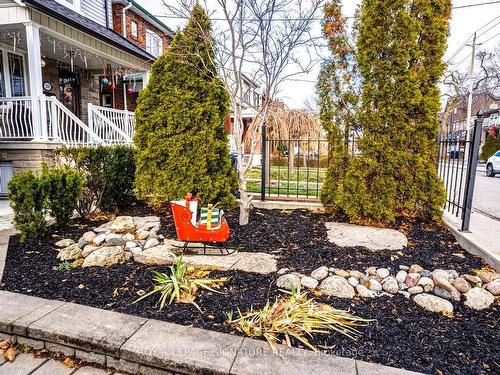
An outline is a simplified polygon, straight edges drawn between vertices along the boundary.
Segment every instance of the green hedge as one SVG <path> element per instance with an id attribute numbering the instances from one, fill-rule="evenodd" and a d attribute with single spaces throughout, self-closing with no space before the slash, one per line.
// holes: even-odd
<path id="1" fill-rule="evenodd" d="M 52 215 L 58 225 L 66 225 L 74 211 L 82 191 L 83 179 L 78 172 L 66 167 L 50 169 L 44 164 L 42 175 L 38 176 L 31 171 L 25 171 L 11 178 L 8 185 L 10 205 L 14 213 L 14 223 L 20 234 L 21 242 L 31 238 L 36 238 L 44 234 L 47 229 L 46 213 Z"/>
<path id="2" fill-rule="evenodd" d="M 117 145 L 119 146 L 76 147 L 59 149 L 55 152 L 60 161 L 77 169 L 82 175 L 84 179 L 83 192 L 76 209 L 82 217 L 87 217 L 97 209 L 106 212 L 114 212 L 124 207 L 134 200 L 134 191 L 135 158 L 133 148 L 129 146 Z"/>

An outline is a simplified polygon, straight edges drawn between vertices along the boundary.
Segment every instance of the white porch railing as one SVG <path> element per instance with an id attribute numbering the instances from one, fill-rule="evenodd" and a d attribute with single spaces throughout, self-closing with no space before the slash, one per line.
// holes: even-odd
<path id="1" fill-rule="evenodd" d="M 131 144 L 132 142 L 133 126 L 131 126 L 131 121 L 127 118 L 133 118 L 128 111 L 120 111 L 94 105 L 90 103 L 88 105 L 88 114 L 89 128 L 102 139 L 107 144 Z"/>
<path id="2" fill-rule="evenodd" d="M 54 96 L 49 97 L 43 95 L 39 98 L 27 97 L 18 97 L 0 98 L 0 140 L 31 140 L 46 141 L 50 140 L 62 143 L 67 146 L 85 145 L 89 146 L 101 144 L 105 145 L 122 144 L 131 144 L 135 126 L 135 116 L 133 112 L 112 109 L 88 104 L 88 126 L 66 107 Z"/>
<path id="3" fill-rule="evenodd" d="M 126 110 L 122 110 L 114 109 L 106 107 L 98 106 L 89 103 L 89 113 L 94 113 L 96 118 L 99 114 L 101 118 L 106 118 L 126 135 L 130 140 L 133 139 L 135 126 L 135 113 Z M 89 119 L 89 124 L 91 124 L 90 121 Z"/>
<path id="4" fill-rule="evenodd" d="M 42 121 L 42 124 L 47 124 L 49 138 L 60 142 L 67 146 L 71 146 L 84 145 L 88 146 L 100 144 L 107 144 L 104 140 L 96 134 L 84 123 L 66 107 L 55 97 L 44 97 L 42 101 L 45 101 L 47 118 L 47 121 Z"/>
<path id="5" fill-rule="evenodd" d="M 16 140 L 31 139 L 33 135 L 32 101 L 31 97 L 20 97 L 4 98 L 0 97 L 0 138 L 6 138 Z"/>

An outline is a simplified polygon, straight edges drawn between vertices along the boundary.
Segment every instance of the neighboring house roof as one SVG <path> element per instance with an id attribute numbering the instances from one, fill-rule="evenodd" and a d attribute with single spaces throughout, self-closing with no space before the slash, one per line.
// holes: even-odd
<path id="1" fill-rule="evenodd" d="M 23 0 L 25 4 L 50 16 L 55 18 L 95 37 L 100 40 L 126 51 L 140 58 L 147 60 L 155 60 L 155 57 L 150 54 L 143 49 L 137 46 L 113 30 L 105 27 L 57 2 L 52 0 Z"/>
<path id="2" fill-rule="evenodd" d="M 174 31 L 168 27 L 168 26 L 155 16 L 148 11 L 135 1 L 131 0 L 130 1 L 126 0 L 112 0 L 113 4 L 121 4 L 125 6 L 132 3 L 132 7 L 130 10 L 142 17 L 142 18 L 162 31 L 166 34 L 173 38 L 174 34 Z"/>

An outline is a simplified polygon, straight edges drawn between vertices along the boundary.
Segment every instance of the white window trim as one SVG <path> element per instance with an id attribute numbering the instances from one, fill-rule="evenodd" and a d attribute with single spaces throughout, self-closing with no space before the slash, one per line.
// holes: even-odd
<path id="1" fill-rule="evenodd" d="M 5 97 L 12 97 L 12 93 L 10 75 L 10 71 L 9 67 L 10 67 L 8 59 L 8 54 L 12 54 L 14 55 L 21 56 L 23 66 L 22 66 L 24 77 L 24 89 L 25 95 L 29 95 L 28 84 L 28 78 L 26 65 L 27 61 L 27 56 L 28 55 L 16 52 L 9 48 L 6 48 L 0 45 L 0 51 L 2 51 L 1 55 L 3 68 L 5 89 Z"/>
<path id="2" fill-rule="evenodd" d="M 54 0 L 57 2 L 79 13 L 81 13 L 81 7 L 80 0 L 73 0 L 73 4 L 70 4 L 68 1 L 64 0 Z"/>
<path id="3" fill-rule="evenodd" d="M 138 26 L 137 22 L 133 21 L 131 21 L 131 36 L 135 38 L 139 37 L 138 36 Z M 134 25 L 135 27 L 135 34 L 134 31 Z"/>
<path id="4" fill-rule="evenodd" d="M 162 39 L 158 34 L 151 30 L 147 29 L 146 32 L 146 51 L 156 57 L 159 57 L 163 52 L 163 41 Z M 148 36 L 153 39 L 159 42 L 159 50 L 157 55 L 153 53 L 152 52 L 152 46 L 148 46 Z"/>

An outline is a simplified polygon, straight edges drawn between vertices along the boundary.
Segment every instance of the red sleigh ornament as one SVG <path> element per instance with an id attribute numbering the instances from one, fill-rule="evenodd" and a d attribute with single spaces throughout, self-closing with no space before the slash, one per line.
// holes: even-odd
<path id="1" fill-rule="evenodd" d="M 185 242 L 182 250 L 191 249 L 204 249 L 203 254 L 207 254 L 206 249 L 213 249 L 220 250 L 221 255 L 230 255 L 237 250 L 219 246 L 228 240 L 230 233 L 229 226 L 223 214 L 215 227 L 208 229 L 206 224 L 203 224 L 196 220 L 197 204 L 198 202 L 193 198 L 190 192 L 184 200 L 171 202 L 171 207 L 177 234 L 178 240 Z M 202 244 L 202 246 L 189 246 L 193 242 Z M 211 253 L 208 255 L 217 255 Z"/>

